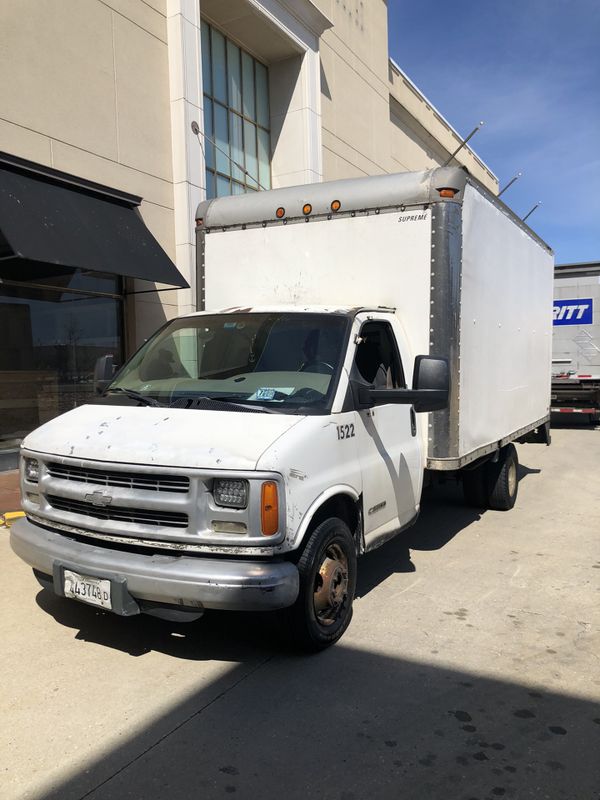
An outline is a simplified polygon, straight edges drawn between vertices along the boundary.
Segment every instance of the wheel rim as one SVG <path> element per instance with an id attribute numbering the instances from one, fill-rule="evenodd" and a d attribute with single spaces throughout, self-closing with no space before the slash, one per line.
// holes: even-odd
<path id="1" fill-rule="evenodd" d="M 515 494 L 517 486 L 517 467 L 514 461 L 509 465 L 508 474 L 508 486 L 509 494 L 511 497 Z"/>
<path id="2" fill-rule="evenodd" d="M 341 612 L 345 605 L 348 592 L 348 559 L 342 547 L 338 544 L 330 544 L 325 551 L 315 579 L 313 601 L 316 618 L 322 625 L 331 626 L 339 617 Z"/>

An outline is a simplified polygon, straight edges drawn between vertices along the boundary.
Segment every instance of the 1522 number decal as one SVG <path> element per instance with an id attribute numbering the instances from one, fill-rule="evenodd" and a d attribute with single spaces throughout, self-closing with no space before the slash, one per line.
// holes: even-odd
<path id="1" fill-rule="evenodd" d="M 354 424 L 336 425 L 337 432 L 337 436 L 338 440 L 342 440 L 354 437 L 355 433 Z"/>

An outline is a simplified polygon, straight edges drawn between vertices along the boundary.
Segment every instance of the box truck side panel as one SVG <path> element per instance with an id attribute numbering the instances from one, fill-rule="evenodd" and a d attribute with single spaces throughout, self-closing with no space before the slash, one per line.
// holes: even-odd
<path id="1" fill-rule="evenodd" d="M 460 354 L 459 451 L 464 455 L 499 440 L 547 416 L 549 412 L 550 389 L 552 280 L 548 279 L 553 270 L 553 256 L 472 185 L 467 185 L 463 205 L 462 278 L 461 297 Z"/>
<path id="2" fill-rule="evenodd" d="M 296 305 L 345 305 L 394 307 L 415 355 L 429 353 L 428 333 L 430 308 L 431 212 L 422 209 L 317 220 L 222 231 L 215 229 L 205 234 L 205 285 L 207 310 L 238 306 L 271 305 L 275 302 Z M 410 376 L 413 364 L 404 364 L 405 372 Z"/>
<path id="3" fill-rule="evenodd" d="M 600 379 L 600 275 L 581 277 L 558 277 L 554 281 L 555 316 L 553 330 L 553 373 L 573 373 L 577 375 L 588 375 L 595 379 Z"/>

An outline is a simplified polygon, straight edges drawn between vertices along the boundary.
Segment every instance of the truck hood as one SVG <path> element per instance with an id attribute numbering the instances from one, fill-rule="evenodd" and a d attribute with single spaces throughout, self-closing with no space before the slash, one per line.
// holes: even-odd
<path id="1" fill-rule="evenodd" d="M 251 470 L 255 468 L 261 454 L 283 434 L 305 417 L 295 415 L 142 407 L 85 405 L 61 415 L 38 428 L 26 437 L 22 447 L 39 453 L 94 460 L 156 466 L 213 469 Z"/>

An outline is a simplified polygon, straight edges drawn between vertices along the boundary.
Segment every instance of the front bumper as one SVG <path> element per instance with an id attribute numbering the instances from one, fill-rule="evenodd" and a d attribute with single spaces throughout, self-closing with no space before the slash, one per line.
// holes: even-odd
<path id="1" fill-rule="evenodd" d="M 114 550 L 73 540 L 59 533 L 39 527 L 22 518 L 11 527 L 10 543 L 14 552 L 27 563 L 40 572 L 54 577 L 55 588 L 60 594 L 60 588 L 56 584 L 56 576 L 61 567 L 66 566 L 86 575 L 110 578 L 122 586 L 126 596 L 134 601 L 149 601 L 154 604 L 202 609 L 239 610 L 274 610 L 292 605 L 298 596 L 299 578 L 296 566 L 290 562 L 237 560 L 167 555 L 144 555 Z M 125 610 L 114 609 L 117 613 L 130 614 L 145 610 L 136 602 Z"/>

